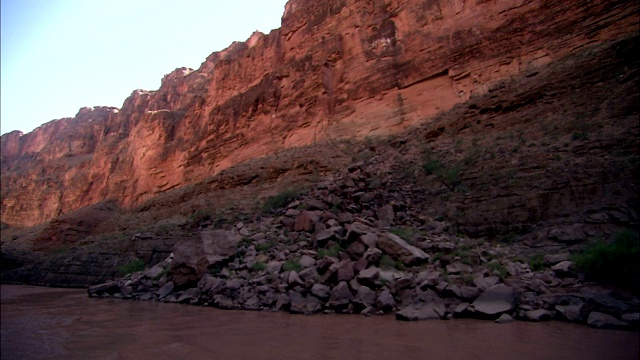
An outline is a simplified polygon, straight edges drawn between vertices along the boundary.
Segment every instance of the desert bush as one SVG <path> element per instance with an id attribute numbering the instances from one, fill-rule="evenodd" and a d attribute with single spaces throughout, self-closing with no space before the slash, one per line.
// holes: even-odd
<path id="1" fill-rule="evenodd" d="M 625 230 L 614 234 L 610 243 L 605 242 L 601 239 L 596 239 L 582 251 L 573 255 L 572 260 L 577 267 L 584 272 L 587 279 L 626 287 L 634 284 L 638 285 L 638 279 L 640 276 L 640 239 L 637 231 Z"/>
<path id="2" fill-rule="evenodd" d="M 341 249 L 339 245 L 336 244 L 328 248 L 319 249 L 318 252 L 318 258 L 320 259 L 326 257 L 338 257 L 339 253 Z"/>
<path id="3" fill-rule="evenodd" d="M 266 269 L 266 265 L 262 262 L 258 261 L 258 262 L 253 263 L 250 268 L 253 271 L 263 271 Z"/>
<path id="4" fill-rule="evenodd" d="M 544 258 L 542 254 L 536 254 L 534 255 L 533 255 L 528 258 L 528 262 L 529 266 L 532 271 L 539 271 L 543 269 L 544 267 L 544 262 L 543 258 Z"/>
<path id="5" fill-rule="evenodd" d="M 266 243 L 257 244 L 255 247 L 256 251 L 261 252 L 263 252 L 269 250 L 273 245 L 274 244 L 268 242 Z"/>
<path id="6" fill-rule="evenodd" d="M 285 206 L 289 203 L 294 200 L 299 196 L 299 192 L 295 190 L 290 189 L 286 189 L 275 195 L 266 199 L 262 206 L 262 212 L 267 213 L 272 212 Z"/>
<path id="7" fill-rule="evenodd" d="M 117 269 L 120 274 L 125 275 L 144 270 L 144 261 L 139 259 L 136 259 L 126 264 L 118 266 Z"/>
<path id="8" fill-rule="evenodd" d="M 403 227 L 395 227 L 391 229 L 390 228 L 390 232 L 398 236 L 406 241 L 410 244 L 413 245 L 415 244 L 414 235 L 419 234 L 419 230 L 415 228 L 406 226 L 401 226 Z"/>
<path id="9" fill-rule="evenodd" d="M 492 261 L 488 263 L 487 262 L 487 266 L 491 272 L 491 273 L 495 274 L 501 278 L 501 280 L 505 278 L 507 274 L 507 270 L 506 269 L 500 262 L 496 261 Z"/>
<path id="10" fill-rule="evenodd" d="M 286 260 L 283 266 L 283 270 L 286 271 L 293 271 L 300 272 L 302 269 L 302 267 L 299 262 L 292 260 Z"/>

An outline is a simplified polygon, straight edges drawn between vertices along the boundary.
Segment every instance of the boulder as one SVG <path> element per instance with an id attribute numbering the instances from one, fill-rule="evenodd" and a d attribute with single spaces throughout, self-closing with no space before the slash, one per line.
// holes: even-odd
<path id="1" fill-rule="evenodd" d="M 121 292 L 118 282 L 114 281 L 108 282 L 103 284 L 95 285 L 88 288 L 88 295 L 91 297 L 98 297 L 106 295 L 112 295 L 116 293 Z"/>
<path id="2" fill-rule="evenodd" d="M 453 315 L 457 317 L 464 317 L 468 312 L 469 303 L 467 302 L 462 302 L 456 306 L 453 312 Z"/>
<path id="3" fill-rule="evenodd" d="M 299 285 L 300 286 L 304 286 L 305 282 L 301 279 L 297 272 L 292 270 L 289 274 L 287 280 L 287 282 L 291 287 Z"/>
<path id="4" fill-rule="evenodd" d="M 200 290 L 197 288 L 190 288 L 185 291 L 177 298 L 177 302 L 182 303 L 191 304 L 195 304 L 199 302 L 199 298 L 201 294 Z"/>
<path id="5" fill-rule="evenodd" d="M 420 272 L 417 277 L 416 282 L 419 286 L 420 289 L 424 290 L 428 288 L 432 288 L 438 285 L 440 281 L 442 274 L 440 271 L 433 271 L 425 270 Z"/>
<path id="6" fill-rule="evenodd" d="M 632 313 L 626 313 L 621 316 L 621 320 L 633 326 L 637 327 L 640 323 L 640 313 L 636 312 Z"/>
<path id="7" fill-rule="evenodd" d="M 344 260 L 339 263 L 338 264 L 337 275 L 337 279 L 339 282 L 342 281 L 350 281 L 354 276 L 354 272 L 353 263 L 349 260 Z"/>
<path id="8" fill-rule="evenodd" d="M 312 211 L 303 211 L 296 216 L 294 227 L 294 231 L 303 231 L 310 232 L 314 230 L 316 223 L 320 220 L 320 216 L 316 212 Z"/>
<path id="9" fill-rule="evenodd" d="M 158 278 L 164 273 L 166 273 L 166 269 L 160 264 L 157 264 L 150 269 L 145 272 L 144 275 L 146 278 L 157 280 L 156 278 Z"/>
<path id="10" fill-rule="evenodd" d="M 536 322 L 545 321 L 551 320 L 553 317 L 553 313 L 554 312 L 543 309 L 538 309 L 534 310 L 530 310 L 525 312 L 525 316 L 527 320 Z"/>
<path id="11" fill-rule="evenodd" d="M 360 240 L 370 249 L 372 249 L 376 248 L 378 239 L 378 235 L 374 233 L 367 233 L 360 236 Z"/>
<path id="12" fill-rule="evenodd" d="M 239 304 L 235 303 L 233 299 L 230 297 L 223 294 L 218 294 L 213 297 L 213 305 L 218 308 L 226 310 L 237 310 L 241 308 Z"/>
<path id="13" fill-rule="evenodd" d="M 553 270 L 556 276 L 561 278 L 564 277 L 570 277 L 568 276 L 575 277 L 576 275 L 573 266 L 573 262 L 569 260 L 564 260 L 566 261 L 562 261 L 551 267 L 551 270 Z"/>
<path id="14" fill-rule="evenodd" d="M 312 286 L 310 290 L 311 294 L 319 298 L 319 299 L 326 300 L 330 295 L 330 287 L 326 285 L 316 283 Z"/>
<path id="15" fill-rule="evenodd" d="M 470 301 L 475 299 L 480 295 L 480 291 L 477 287 L 465 286 L 460 286 L 452 285 L 447 288 L 457 297 L 463 300 Z"/>
<path id="16" fill-rule="evenodd" d="M 544 265 L 548 266 L 552 266 L 561 262 L 564 261 L 570 260 L 570 254 L 568 253 L 563 253 L 559 254 L 548 254 L 544 255 L 543 260 Z"/>
<path id="17" fill-rule="evenodd" d="M 385 228 L 391 226 L 393 223 L 394 218 L 395 214 L 394 213 L 393 206 L 391 205 L 386 205 L 381 207 L 376 211 L 376 215 L 378 220 L 378 227 L 381 228 Z"/>
<path id="18" fill-rule="evenodd" d="M 158 290 L 158 298 L 161 299 L 173 292 L 174 288 L 174 283 L 171 281 L 168 282 Z"/>
<path id="19" fill-rule="evenodd" d="M 347 254 L 354 260 L 357 260 L 362 257 L 365 252 L 366 248 L 365 244 L 360 241 L 354 241 L 346 250 Z"/>
<path id="20" fill-rule="evenodd" d="M 357 279 L 360 284 L 373 288 L 374 287 L 376 282 L 379 277 L 380 271 L 378 268 L 374 267 L 370 267 L 359 272 L 358 276 L 357 274 Z"/>
<path id="21" fill-rule="evenodd" d="M 217 266 L 230 260 L 237 253 L 237 247 L 240 237 L 231 231 L 217 230 L 212 230 L 206 229 L 201 232 L 200 239 L 184 241 L 178 244 L 173 252 L 174 256 L 170 272 L 172 275 L 172 280 L 176 286 L 182 286 L 189 283 L 198 281 L 207 272 L 210 267 Z"/>
<path id="22" fill-rule="evenodd" d="M 295 291 L 289 291 L 289 299 L 290 305 L 289 312 L 294 313 L 309 314 L 321 311 L 322 309 L 322 304 L 319 299 L 313 296 L 306 296 L 306 297 Z"/>
<path id="23" fill-rule="evenodd" d="M 316 246 L 321 247 L 325 247 L 329 240 L 331 240 L 335 237 L 335 233 L 334 230 L 330 229 L 326 229 L 321 231 L 316 235 L 315 236 Z"/>
<path id="24" fill-rule="evenodd" d="M 378 238 L 377 247 L 391 256 L 394 260 L 398 260 L 407 265 L 417 265 L 428 261 L 429 256 L 421 250 L 409 244 L 404 240 L 398 236 L 389 232 L 385 232 Z"/>
<path id="25" fill-rule="evenodd" d="M 556 312 L 558 313 L 560 318 L 563 318 L 568 321 L 575 322 L 579 322 L 584 319 L 582 313 L 583 303 L 575 303 L 564 306 L 562 305 L 556 305 L 555 308 Z"/>
<path id="26" fill-rule="evenodd" d="M 310 256 L 306 255 L 303 255 L 299 260 L 299 264 L 304 268 L 309 268 L 315 265 L 316 264 L 316 260 Z"/>
<path id="27" fill-rule="evenodd" d="M 450 274 L 471 273 L 473 271 L 471 267 L 468 265 L 461 263 L 454 263 L 446 266 L 446 271 Z"/>
<path id="28" fill-rule="evenodd" d="M 491 318 L 496 319 L 503 313 L 513 310 L 517 297 L 513 288 L 503 284 L 498 284 L 490 287 L 475 300 L 472 305 L 475 316 L 483 318 Z"/>
<path id="29" fill-rule="evenodd" d="M 628 324 L 610 315 L 603 313 L 594 311 L 590 313 L 587 319 L 587 325 L 591 327 L 602 329 L 625 329 L 630 328 Z"/>
<path id="30" fill-rule="evenodd" d="M 362 238 L 365 234 L 375 234 L 375 229 L 359 222 L 356 222 L 351 224 L 346 227 L 348 231 L 347 232 L 346 238 L 349 243 L 351 243 L 357 240 Z M 362 241 L 370 247 L 367 241 Z"/>
<path id="31" fill-rule="evenodd" d="M 500 315 L 495 321 L 497 323 L 501 324 L 513 322 L 516 320 L 510 315 L 505 313 L 505 314 Z"/>
<path id="32" fill-rule="evenodd" d="M 355 297 L 353 300 L 353 303 L 358 305 L 362 308 L 373 307 L 376 303 L 376 295 L 375 291 L 374 291 L 369 288 L 365 286 L 359 287 Z"/>
<path id="33" fill-rule="evenodd" d="M 334 308 L 342 308 L 346 307 L 353 298 L 353 296 L 346 281 L 342 281 L 332 289 L 329 300 L 327 303 L 328 306 Z"/>
<path id="34" fill-rule="evenodd" d="M 499 277 L 495 276 L 488 276 L 490 277 L 475 278 L 473 281 L 477 288 L 483 291 L 492 286 L 498 283 L 499 279 Z"/>
<path id="35" fill-rule="evenodd" d="M 443 319 L 446 315 L 446 308 L 444 303 L 438 301 L 426 302 L 418 301 L 409 305 L 396 313 L 396 319 L 399 320 L 410 321 L 434 319 Z"/>
<path id="36" fill-rule="evenodd" d="M 204 294 L 215 295 L 220 289 L 224 287 L 225 281 L 219 278 L 213 276 L 209 274 L 205 274 L 198 283 L 198 289 Z"/>
<path id="37" fill-rule="evenodd" d="M 386 313 L 391 312 L 395 308 L 396 302 L 388 288 L 384 288 L 378 295 L 376 301 L 376 307 L 380 310 Z"/>
<path id="38" fill-rule="evenodd" d="M 279 273 L 282 268 L 283 264 L 283 262 L 281 261 L 271 261 L 266 264 L 266 270 L 268 273 L 275 274 Z"/>
<path id="39" fill-rule="evenodd" d="M 363 255 L 363 257 L 368 263 L 369 264 L 376 263 L 381 260 L 382 255 L 382 251 L 376 248 L 368 248 Z"/>

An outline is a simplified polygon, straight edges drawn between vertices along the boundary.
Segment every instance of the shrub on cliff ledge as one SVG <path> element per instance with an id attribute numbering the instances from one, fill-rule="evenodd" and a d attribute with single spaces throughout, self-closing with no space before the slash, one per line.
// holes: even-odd
<path id="1" fill-rule="evenodd" d="M 287 190 L 282 191 L 276 195 L 266 199 L 262 206 L 262 211 L 265 213 L 269 213 L 281 208 L 285 206 L 292 201 L 296 199 L 300 195 L 297 191 L 289 189 L 285 189 Z"/>
<path id="2" fill-rule="evenodd" d="M 132 273 L 135 272 L 144 270 L 144 261 L 139 259 L 134 260 L 128 263 L 117 267 L 118 272 L 123 275 L 127 275 Z"/>
<path id="3" fill-rule="evenodd" d="M 574 255 L 572 259 L 576 266 L 585 272 L 585 278 L 601 282 L 628 287 L 639 287 L 638 281 L 640 276 L 640 240 L 638 231 L 625 230 L 614 234 L 612 243 L 607 243 L 601 240 L 596 240 L 589 246 L 579 253 Z"/>

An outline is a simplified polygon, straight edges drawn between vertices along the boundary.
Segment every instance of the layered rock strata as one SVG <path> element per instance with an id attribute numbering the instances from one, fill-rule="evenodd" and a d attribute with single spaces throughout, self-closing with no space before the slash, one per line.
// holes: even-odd
<path id="1" fill-rule="evenodd" d="M 162 192 L 207 178 L 234 164 L 282 149 L 334 138 L 389 134 L 426 121 L 434 115 L 489 90 L 495 84 L 524 74 L 533 75 L 544 66 L 595 43 L 627 36 L 637 31 L 638 3 L 625 1 L 597 1 L 551 2 L 539 0 L 466 1 L 462 0 L 421 1 L 415 0 L 374 1 L 336 0 L 328 1 L 292 0 L 286 5 L 281 27 L 267 35 L 255 32 L 249 39 L 210 55 L 198 70 L 180 68 L 165 76 L 158 91 L 135 90 L 120 109 L 102 107 L 81 109 L 75 117 L 52 121 L 28 134 L 12 133 L 2 135 L 2 222 L 21 227 L 40 223 L 85 206 L 112 199 L 124 207 L 135 206 Z"/>

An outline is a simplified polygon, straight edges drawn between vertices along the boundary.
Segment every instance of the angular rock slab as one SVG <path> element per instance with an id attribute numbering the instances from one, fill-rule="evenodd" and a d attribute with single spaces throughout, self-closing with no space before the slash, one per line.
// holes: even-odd
<path id="1" fill-rule="evenodd" d="M 588 317 L 587 322 L 587 326 L 602 329 L 625 329 L 630 328 L 628 324 L 610 315 L 604 313 L 596 312 L 591 312 Z"/>
<path id="2" fill-rule="evenodd" d="M 394 259 L 402 262 L 406 265 L 415 265 L 426 262 L 430 257 L 423 251 L 409 244 L 403 239 L 396 235 L 391 233 L 385 232 L 378 238 L 377 247 L 387 253 Z"/>
<path id="3" fill-rule="evenodd" d="M 435 319 L 443 319 L 446 315 L 446 308 L 443 302 L 422 302 L 418 301 L 411 304 L 396 313 L 396 320 L 413 321 Z"/>
<path id="4" fill-rule="evenodd" d="M 226 261 L 236 254 L 238 244 L 240 237 L 235 232 L 220 230 L 207 230 L 202 230 L 200 239 L 182 242 L 176 245 L 174 252 L 174 256 L 170 272 L 173 276 L 172 281 L 178 286 L 194 281 L 198 281 L 207 271 L 209 266 L 213 266 L 222 261 Z"/>
<path id="5" fill-rule="evenodd" d="M 514 289 L 504 284 L 498 284 L 490 287 L 475 300 L 471 305 L 476 317 L 496 319 L 502 314 L 513 310 L 517 297 L 517 295 Z"/>

